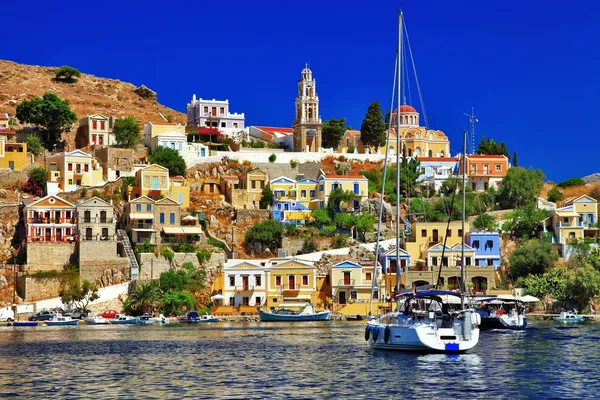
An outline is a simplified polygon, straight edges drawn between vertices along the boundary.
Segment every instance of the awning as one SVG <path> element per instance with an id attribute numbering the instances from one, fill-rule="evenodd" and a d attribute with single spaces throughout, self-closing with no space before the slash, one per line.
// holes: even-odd
<path id="1" fill-rule="evenodd" d="M 529 303 L 530 302 L 536 302 L 540 301 L 538 298 L 530 295 L 527 295 L 522 297 L 519 299 L 523 302 Z"/>
<path id="2" fill-rule="evenodd" d="M 221 294 L 216 294 L 218 295 L 211 296 L 210 299 L 213 300 L 221 300 L 226 299 L 224 298 L 226 297 Z"/>
<path id="3" fill-rule="evenodd" d="M 311 295 L 309 294 L 299 294 L 299 295 L 292 297 L 284 297 L 284 301 L 289 300 L 293 301 L 298 300 L 309 300 L 311 299 Z"/>
<path id="4" fill-rule="evenodd" d="M 137 219 L 154 219 L 154 215 L 150 213 L 130 213 L 129 215 L 130 219 L 134 220 Z"/>
<path id="5" fill-rule="evenodd" d="M 132 228 L 133 231 L 146 232 L 155 232 L 155 230 L 153 229 L 134 228 Z"/>
<path id="6" fill-rule="evenodd" d="M 297 303 L 289 302 L 279 303 L 278 307 L 282 308 L 283 307 L 303 307 L 309 304 L 310 303 L 305 303 L 295 302 Z"/>
<path id="7" fill-rule="evenodd" d="M 198 218 L 192 215 L 188 215 L 188 216 L 182 218 L 182 221 L 198 221 Z"/>
<path id="8" fill-rule="evenodd" d="M 579 215 L 577 212 L 571 211 L 563 211 L 557 210 L 556 213 L 558 216 L 563 217 L 579 217 Z"/>
<path id="9" fill-rule="evenodd" d="M 194 235 L 202 234 L 203 232 L 201 227 L 199 226 L 193 226 L 191 227 L 163 227 L 163 232 L 166 234 L 173 234 L 178 235 L 176 234 L 185 235 L 189 235 L 196 234 Z"/>

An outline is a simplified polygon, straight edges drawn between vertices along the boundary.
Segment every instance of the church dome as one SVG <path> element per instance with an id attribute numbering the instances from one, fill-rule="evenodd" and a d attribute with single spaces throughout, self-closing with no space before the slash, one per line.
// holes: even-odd
<path id="1" fill-rule="evenodd" d="M 417 113 L 416 109 L 409 105 L 403 104 L 405 105 L 400 106 L 400 112 L 401 114 L 410 113 Z M 394 110 L 394 114 L 396 114 L 397 110 Z"/>

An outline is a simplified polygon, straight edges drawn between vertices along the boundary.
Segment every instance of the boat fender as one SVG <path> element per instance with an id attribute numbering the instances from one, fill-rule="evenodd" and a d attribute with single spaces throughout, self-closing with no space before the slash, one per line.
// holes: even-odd
<path id="1" fill-rule="evenodd" d="M 474 326 L 479 326 L 481 322 L 481 316 L 479 313 L 475 312 L 476 313 L 471 314 L 471 323 L 474 324 L 476 325 Z"/>
<path id="2" fill-rule="evenodd" d="M 503 314 L 503 310 L 499 309 L 496 311 L 496 316 L 502 316 Z"/>
<path id="3" fill-rule="evenodd" d="M 364 336 L 366 341 L 370 340 L 369 339 L 370 333 L 371 330 L 369 326 L 366 326 L 365 333 L 365 335 Z"/>
<path id="4" fill-rule="evenodd" d="M 386 327 L 384 331 L 384 342 L 387 344 L 390 338 L 390 328 L 388 327 Z"/>
<path id="5" fill-rule="evenodd" d="M 378 338 L 379 334 L 379 328 L 374 328 L 372 331 L 372 338 L 374 342 L 376 342 Z"/>

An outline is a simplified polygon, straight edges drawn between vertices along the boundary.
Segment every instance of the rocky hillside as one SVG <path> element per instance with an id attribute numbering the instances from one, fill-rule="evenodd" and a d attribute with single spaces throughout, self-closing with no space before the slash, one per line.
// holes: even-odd
<path id="1" fill-rule="evenodd" d="M 71 107 L 79 118 L 95 113 L 99 113 L 107 116 L 124 117 L 134 116 L 141 124 L 151 121 L 156 122 L 164 121 L 163 117 L 171 116 L 173 122 L 185 123 L 186 115 L 164 106 L 153 100 L 142 98 L 133 92 L 136 88 L 133 84 L 113 79 L 101 78 L 83 73 L 76 83 L 65 83 L 54 80 L 56 67 L 30 66 L 0 59 L 0 112 L 6 112 L 13 116 L 17 105 L 24 99 L 30 100 L 50 91 L 69 101 Z M 71 144 L 78 126 L 76 122 L 67 138 Z"/>

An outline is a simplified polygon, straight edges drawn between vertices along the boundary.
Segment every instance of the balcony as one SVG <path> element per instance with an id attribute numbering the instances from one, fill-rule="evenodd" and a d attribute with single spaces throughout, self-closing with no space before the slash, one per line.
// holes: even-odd
<path id="1" fill-rule="evenodd" d="M 335 287 L 351 287 L 355 285 L 355 279 L 340 279 Z"/>
<path id="2" fill-rule="evenodd" d="M 300 290 L 301 286 L 302 285 L 297 284 L 293 284 L 291 285 L 287 284 L 285 285 L 278 285 L 279 289 L 279 291 L 283 292 L 288 291 L 296 291 Z"/>
<path id="3" fill-rule="evenodd" d="M 322 122 L 320 118 L 304 118 L 304 120 L 300 119 L 297 119 L 293 120 L 292 126 L 297 125 L 301 123 L 310 124 L 319 124 Z"/>
<path id="4" fill-rule="evenodd" d="M 113 223 L 116 221 L 112 218 L 103 217 L 99 217 L 87 218 L 85 217 L 80 220 L 81 225 L 82 224 L 87 223 L 98 224 Z"/>
<path id="5" fill-rule="evenodd" d="M 235 286 L 234 291 L 237 292 L 249 292 L 254 291 L 254 286 L 248 285 L 244 285 L 240 286 Z"/>
<path id="6" fill-rule="evenodd" d="M 132 229 L 154 229 L 153 227 L 153 223 L 137 223 L 132 225 Z"/>
<path id="7" fill-rule="evenodd" d="M 29 224 L 76 224 L 77 222 L 77 218 L 59 218 L 55 219 L 49 218 L 35 217 L 37 218 L 29 218 L 28 221 Z"/>

